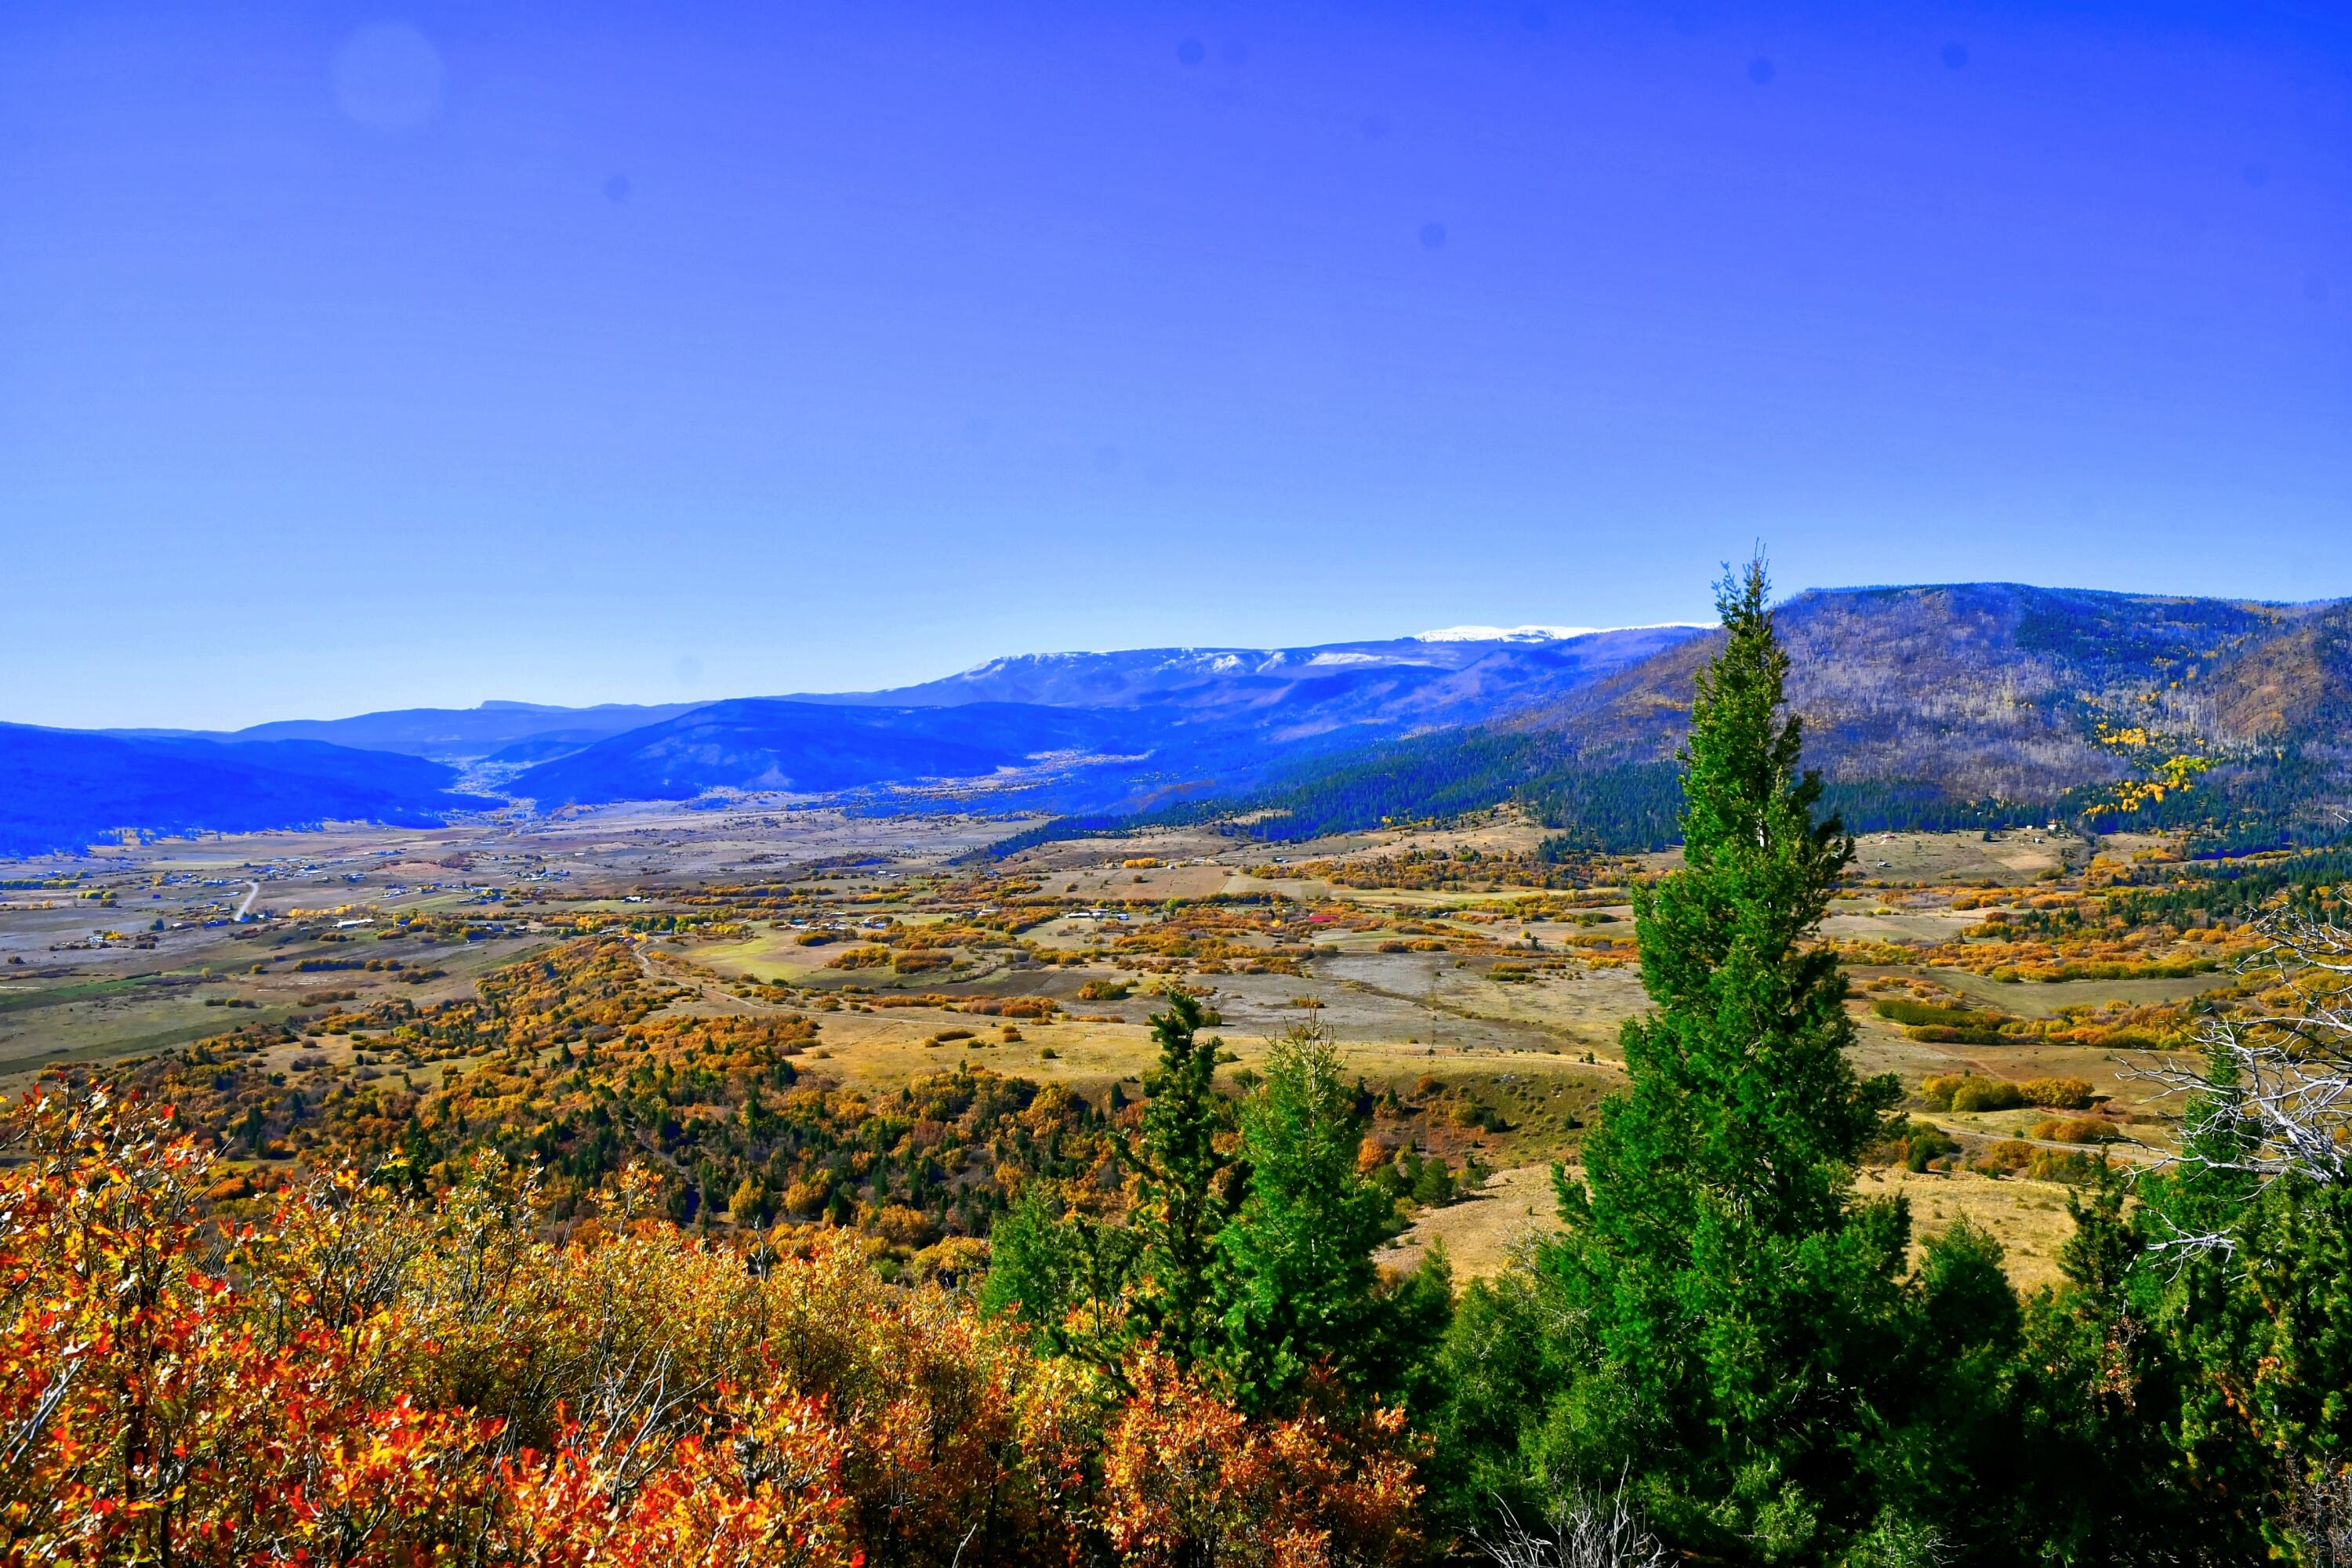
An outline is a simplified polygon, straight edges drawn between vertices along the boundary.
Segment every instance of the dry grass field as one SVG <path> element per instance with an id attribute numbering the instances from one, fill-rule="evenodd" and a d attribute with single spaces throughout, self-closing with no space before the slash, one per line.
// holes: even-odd
<path id="1" fill-rule="evenodd" d="M 968 814 L 865 818 L 762 799 L 710 810 L 647 804 L 424 831 L 361 826 L 104 847 L 87 857 L 1 864 L 0 1083 L 22 1087 L 46 1067 L 152 1055 L 240 1024 L 289 1025 L 286 1053 L 347 1064 L 349 1044 L 301 1032 L 330 997 L 350 1009 L 466 997 L 485 973 L 586 929 L 632 929 L 646 972 L 678 986 L 668 1012 L 809 1014 L 822 1031 L 803 1065 L 845 1086 L 887 1089 L 962 1062 L 1097 1094 L 1118 1083 L 1132 1096 L 1154 1057 L 1148 1020 L 1170 984 L 1202 994 L 1242 1074 L 1281 1032 L 1308 1021 L 1334 1035 L 1373 1092 L 1433 1081 L 1489 1112 L 1444 1140 L 1495 1172 L 1483 1192 L 1423 1215 L 1390 1262 L 1441 1239 L 1463 1273 L 1488 1272 L 1551 1213 L 1547 1162 L 1573 1152 L 1579 1116 L 1619 1081 L 1618 1029 L 1644 1006 L 1623 895 L 1382 886 L 1377 866 L 1434 855 L 1528 856 L 1543 829 L 1500 813 L 1454 830 L 1389 830 L 1280 848 L 1197 828 L 1052 843 L 995 863 L 963 858 L 1022 825 Z M 1984 915 L 1937 889 L 1987 889 L 2019 900 L 2080 873 L 2087 847 L 2061 835 L 1871 835 L 1825 934 L 1870 946 L 1871 961 L 1855 963 L 1858 1068 L 1916 1083 L 1933 1074 L 2084 1078 L 2112 1108 L 2126 1159 L 2164 1145 L 2171 1127 L 2105 1048 L 2035 1037 L 1987 1045 L 1937 1043 L 1871 1013 L 1869 996 L 1916 983 L 1953 1000 L 2028 1020 L 2181 1003 L 2219 984 L 2216 975 L 2018 984 L 1887 954 L 1950 951 Z M 1967 1215 L 2003 1237 L 2021 1282 L 2048 1279 L 2066 1226 L 2063 1188 L 1958 1171 L 1865 1173 L 1863 1190 L 1909 1193 L 1923 1231 Z M 1224 961 L 1170 959 L 1165 942 L 1199 910 L 1291 910 L 1279 936 L 1239 934 Z M 920 973 L 835 967 L 847 946 L 919 942 L 927 931 L 951 945 L 941 967 Z M 1046 998 L 1053 1016 L 1006 1022 L 944 1005 L 885 1005 L 901 994 Z M 1913 1112 L 1968 1142 L 2023 1137 L 2038 1112 Z M 975 942 L 971 921 L 1011 900 L 1024 900 L 1015 930 Z M 1669 868 L 1672 855 L 1643 858 L 1627 871 Z"/>

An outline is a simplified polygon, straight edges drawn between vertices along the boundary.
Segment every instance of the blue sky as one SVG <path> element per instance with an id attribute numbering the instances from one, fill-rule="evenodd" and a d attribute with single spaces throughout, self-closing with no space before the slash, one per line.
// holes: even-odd
<path id="1" fill-rule="evenodd" d="M 643 700 L 897 684 L 1013 651 L 1179 643 L 1296 644 L 1475 623 L 1621 624 L 1700 616 L 1718 563 L 1765 541 L 1782 586 L 1979 578 L 2286 598 L 2352 594 L 2352 24 L 2327 5 L 142 5 L 16 0 L 0 14 L 0 554 L 9 679 L 0 718 L 60 724 L 221 724 L 488 698 Z"/>

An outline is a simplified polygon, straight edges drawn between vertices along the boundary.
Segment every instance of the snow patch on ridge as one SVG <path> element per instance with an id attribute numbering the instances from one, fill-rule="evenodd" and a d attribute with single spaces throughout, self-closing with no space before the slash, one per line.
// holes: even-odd
<path id="1" fill-rule="evenodd" d="M 1560 640 L 1591 635 L 1611 628 L 1528 625 L 1508 628 L 1490 626 L 1466 625 L 1418 633 L 1412 640 L 1430 642 L 1495 641 L 1536 641 Z"/>
<path id="2" fill-rule="evenodd" d="M 1410 640 L 1427 642 L 1500 641 L 1528 642 L 1564 640 L 1617 631 L 1701 627 L 1714 624 L 1699 622 L 1666 622 L 1627 626 L 1575 626 L 1528 625 L 1513 627 L 1469 625 L 1438 629 L 1417 634 Z"/>

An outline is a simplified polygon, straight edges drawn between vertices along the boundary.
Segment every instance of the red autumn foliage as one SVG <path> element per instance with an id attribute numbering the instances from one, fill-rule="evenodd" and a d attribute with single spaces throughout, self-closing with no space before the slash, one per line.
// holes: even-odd
<path id="1" fill-rule="evenodd" d="M 406 1201 L 346 1173 L 287 1187 L 248 1218 L 212 1201 L 224 1173 L 166 1110 L 50 1093 L 0 1113 L 0 1560 L 81 1564 L 415 1563 L 761 1565 L 1138 1563 L 1328 1568 L 1398 1562 L 1412 1548 L 1411 1458 L 1394 1413 L 1253 1422 L 1150 1356 L 1114 1377 L 1051 1356 L 940 1288 L 886 1283 L 864 1237 L 819 1229 L 716 1245 L 650 1218 L 645 1182 L 620 1182 L 600 1219 L 553 1236 L 530 1181 L 490 1156 L 436 1201 Z"/>

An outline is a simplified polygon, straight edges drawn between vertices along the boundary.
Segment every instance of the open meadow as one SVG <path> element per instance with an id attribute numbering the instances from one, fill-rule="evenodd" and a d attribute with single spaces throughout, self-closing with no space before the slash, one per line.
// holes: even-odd
<path id="1" fill-rule="evenodd" d="M 528 1030 L 541 1060 L 655 1025 L 789 1035 L 793 1078 L 877 1105 L 961 1071 L 1062 1088 L 1108 1114 L 1139 1097 L 1155 1052 L 1150 1020 L 1173 987 L 1202 997 L 1244 1083 L 1274 1039 L 1305 1024 L 1334 1037 L 1376 1104 L 1373 1136 L 1396 1156 L 1442 1163 L 1459 1188 L 1412 1201 L 1393 1263 L 1440 1237 L 1462 1272 L 1486 1272 L 1551 1215 L 1549 1163 L 1571 1157 L 1598 1101 L 1623 1081 L 1617 1032 L 1643 1007 L 1627 887 L 1672 867 L 1672 855 L 1538 863 L 1542 829 L 1511 815 L 1276 847 L 1200 828 L 1061 839 L 992 859 L 986 847 L 1025 825 L 961 814 L 865 816 L 752 796 L 703 810 L 652 804 L 412 830 L 343 825 L 310 832 L 156 841 L 0 867 L 0 1071 L 16 1089 L 47 1073 L 128 1070 L 174 1089 L 257 1174 L 296 1161 L 383 1158 L 404 1118 L 448 1131 L 447 1093 L 481 1070 L 511 1073 L 514 1031 L 436 1029 L 520 969 L 555 973 Z M 2231 994 L 2243 938 L 2228 921 L 2118 922 L 2119 892 L 2173 864 L 2164 842 L 2020 834 L 1870 834 L 1823 929 L 1852 975 L 1859 1068 L 1900 1077 L 1913 1130 L 1864 1186 L 1906 1191 L 1927 1228 L 1965 1213 L 2003 1238 L 2021 1283 L 2051 1279 L 2063 1187 L 2100 1160 L 2143 1162 L 2170 1147 L 2179 1110 L 2126 1071 L 2135 1054 L 2180 1046 L 2192 1016 Z M 598 1025 L 549 956 L 605 945 L 626 954 L 627 1017 Z M 563 1115 L 554 1077 L 470 1124 L 500 1139 Z M 609 1150 L 665 1157 L 712 1218 L 732 1197 L 658 1135 Z M 192 1072 L 219 1036 L 241 1041 L 242 1075 Z M 991 1205 L 940 1204 L 935 1240 L 982 1224 Z M 2053 1106 L 2008 1087 L 2071 1085 Z M 724 1224 L 789 1211 L 780 1195 Z M 991 1184 L 976 1165 L 944 1185 Z M 1955 1097 L 1954 1080 L 2005 1086 Z M 373 1119 L 337 1115 L 366 1099 Z"/>

